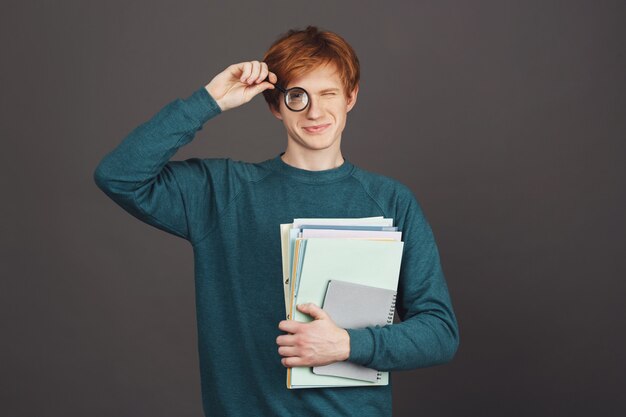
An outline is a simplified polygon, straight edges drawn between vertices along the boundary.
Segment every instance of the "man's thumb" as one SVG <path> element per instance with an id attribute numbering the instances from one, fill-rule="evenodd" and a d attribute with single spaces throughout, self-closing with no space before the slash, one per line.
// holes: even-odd
<path id="1" fill-rule="evenodd" d="M 258 83 L 260 84 L 254 86 L 253 91 L 253 96 L 255 96 L 260 93 L 267 89 L 275 89 L 274 85 L 269 82 L 265 81 L 261 83 Z"/>
<path id="2" fill-rule="evenodd" d="M 297 306 L 298 310 L 304 313 L 309 315 L 315 319 L 324 319 L 328 317 L 325 311 L 314 303 L 307 303 L 305 304 L 301 304 Z"/>

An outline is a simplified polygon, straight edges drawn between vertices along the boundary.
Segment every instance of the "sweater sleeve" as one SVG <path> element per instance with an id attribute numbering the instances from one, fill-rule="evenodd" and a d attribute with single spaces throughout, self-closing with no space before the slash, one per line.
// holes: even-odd
<path id="1" fill-rule="evenodd" d="M 201 160 L 194 158 L 183 161 L 169 161 L 179 148 L 191 141 L 205 122 L 221 113 L 221 109 L 203 86 L 186 99 L 176 99 L 165 106 L 149 120 L 132 130 L 122 142 L 102 159 L 93 174 L 95 182 L 102 191 L 129 213 L 141 220 L 162 230 L 191 241 L 195 238 L 195 234 L 203 234 L 209 226 L 197 224 L 200 218 L 193 213 L 211 205 L 211 191 L 214 195 L 216 190 L 210 190 L 213 181 L 210 167 Z M 226 165 L 223 159 L 221 164 L 216 161 L 214 169 Z"/>
<path id="2" fill-rule="evenodd" d="M 358 329 L 346 329 L 350 337 L 350 354 L 349 361 L 382 371 L 406 370 L 431 366 L 450 361 L 455 354 L 459 343 L 458 327 L 440 262 L 438 251 L 431 228 L 425 218 L 419 205 L 411 193 L 408 198 L 408 209 L 401 216 L 404 224 L 403 231 L 404 246 L 400 272 L 397 302 L 396 308 L 402 323 Z"/>

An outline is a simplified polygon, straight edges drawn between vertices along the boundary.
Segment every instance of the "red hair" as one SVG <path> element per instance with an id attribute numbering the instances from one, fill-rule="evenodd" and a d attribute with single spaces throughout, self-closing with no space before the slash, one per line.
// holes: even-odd
<path id="1" fill-rule="evenodd" d="M 336 65 L 347 98 L 358 84 L 360 77 L 360 67 L 358 58 L 352 47 L 341 36 L 329 31 L 319 31 L 317 27 L 308 25 L 306 29 L 300 30 L 291 29 L 287 33 L 280 35 L 265 54 L 263 60 L 268 66 L 269 70 L 277 75 L 279 84 L 286 88 L 290 81 L 303 75 L 318 67 L 330 63 Z M 269 106 L 277 110 L 280 108 L 280 91 L 276 89 L 269 89 L 262 92 Z"/>

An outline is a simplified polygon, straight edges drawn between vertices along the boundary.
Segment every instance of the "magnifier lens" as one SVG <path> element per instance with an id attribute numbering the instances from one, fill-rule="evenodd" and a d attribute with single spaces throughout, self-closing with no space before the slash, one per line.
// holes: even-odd
<path id="1" fill-rule="evenodd" d="M 285 98 L 286 103 L 287 107 L 294 111 L 301 111 L 307 106 L 308 102 L 308 97 L 307 93 L 303 90 L 298 88 L 293 89 L 289 90 Z"/>

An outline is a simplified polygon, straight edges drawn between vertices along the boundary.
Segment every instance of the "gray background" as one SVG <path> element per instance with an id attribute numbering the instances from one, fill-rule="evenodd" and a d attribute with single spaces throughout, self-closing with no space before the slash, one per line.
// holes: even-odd
<path id="1" fill-rule="evenodd" d="M 625 234 L 626 168 L 625 1 L 494 1 L 316 2 L 96 1 L 58 1 L 4 1 L 1 6 L 2 78 L 2 214 L 0 416 L 201 416 L 201 404 L 196 343 L 192 251 L 188 242 L 139 222 L 108 199 L 93 183 L 92 173 L 99 160 L 137 126 L 175 98 L 186 97 L 232 63 L 258 59 L 281 32 L 311 24 L 340 33 L 355 48 L 362 66 L 359 100 L 349 117 L 342 143 L 345 157 L 358 166 L 396 178 L 414 190 L 434 230 L 461 330 L 461 346 L 453 363 L 442 366 L 394 374 L 394 416 L 485 416 L 624 415 Z M 278 155 L 287 141 L 282 124 L 271 115 L 260 95 L 250 103 L 214 118 L 175 158 L 228 156 L 238 160 L 261 161 Z"/>

